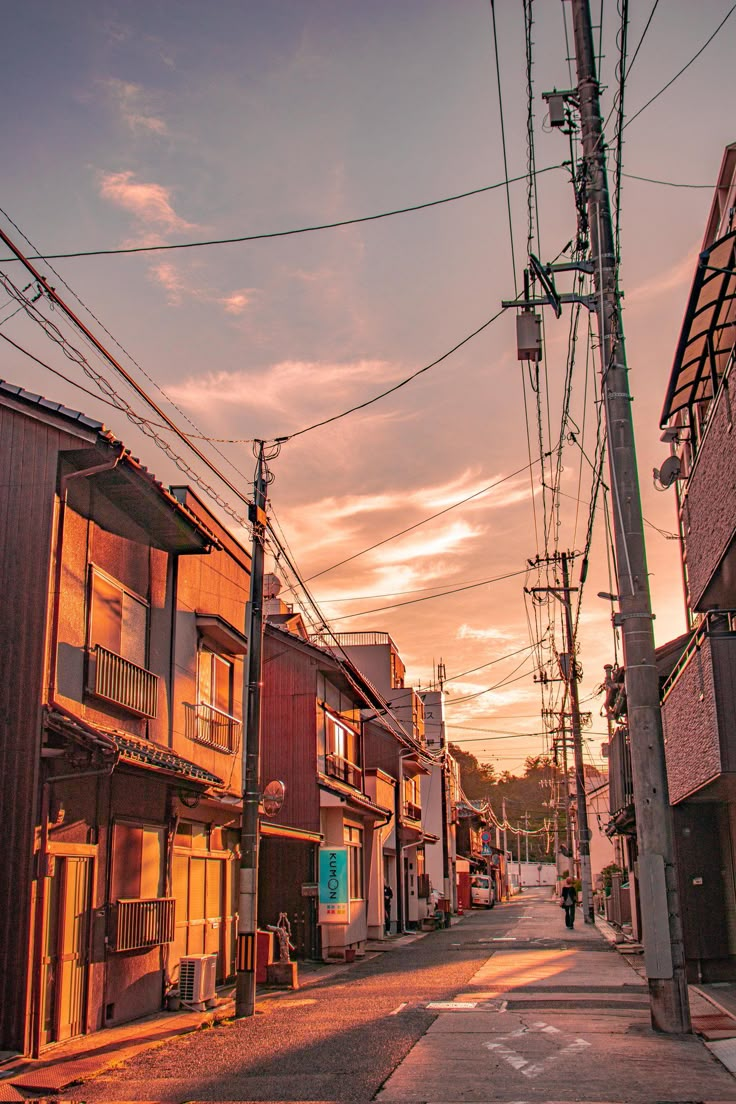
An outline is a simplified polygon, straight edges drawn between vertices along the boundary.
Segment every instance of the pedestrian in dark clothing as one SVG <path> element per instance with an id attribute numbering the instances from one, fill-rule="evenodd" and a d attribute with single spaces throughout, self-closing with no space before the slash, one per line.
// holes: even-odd
<path id="1" fill-rule="evenodd" d="M 565 919 L 566 927 L 570 928 L 574 927 L 575 912 L 577 901 L 577 890 L 573 882 L 571 877 L 567 877 L 563 884 L 561 894 L 561 904 L 565 911 Z"/>
<path id="2" fill-rule="evenodd" d="M 384 884 L 384 902 L 385 924 L 385 933 L 390 935 L 391 925 L 391 903 L 393 896 L 393 892 L 391 888 L 388 884 Z"/>

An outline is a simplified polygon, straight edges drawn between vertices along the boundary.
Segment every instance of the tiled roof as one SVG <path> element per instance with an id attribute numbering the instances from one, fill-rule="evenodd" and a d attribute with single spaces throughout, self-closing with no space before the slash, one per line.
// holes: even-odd
<path id="1" fill-rule="evenodd" d="M 162 746 L 117 730 L 107 730 L 106 734 L 111 737 L 119 752 L 122 761 L 158 768 L 182 777 L 215 785 L 223 785 L 223 779 L 195 763 Z"/>
<path id="2" fill-rule="evenodd" d="M 223 786 L 223 779 L 195 763 L 156 743 L 117 729 L 111 729 L 71 715 L 64 710 L 49 709 L 46 715 L 47 726 L 88 746 L 95 746 L 104 751 L 118 752 L 119 761 L 159 770 L 186 779 L 210 785 Z"/>
<path id="3" fill-rule="evenodd" d="M 48 399 L 0 379 L 0 393 L 21 401 L 25 404 L 35 406 L 47 413 L 51 413 L 91 431 L 103 434 L 107 432 L 103 424 L 86 416 L 82 413 Z"/>

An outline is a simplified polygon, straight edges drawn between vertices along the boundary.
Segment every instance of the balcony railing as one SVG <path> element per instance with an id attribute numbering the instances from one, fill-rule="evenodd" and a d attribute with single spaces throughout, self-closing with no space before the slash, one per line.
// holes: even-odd
<path id="1" fill-rule="evenodd" d="M 193 706 L 188 706 L 186 714 L 186 735 L 191 739 L 226 753 L 234 754 L 240 743 L 241 720 L 207 703 L 199 703 Z"/>
<path id="2" fill-rule="evenodd" d="M 422 814 L 421 806 L 411 801 L 405 801 L 403 804 L 403 813 L 404 817 L 421 822 Z"/>
<path id="3" fill-rule="evenodd" d="M 114 906 L 114 922 L 112 940 L 114 950 L 118 952 L 143 949 L 173 942 L 175 935 L 175 898 L 154 898 L 152 899 L 118 899 Z"/>
<path id="4" fill-rule="evenodd" d="M 634 803 L 632 770 L 628 731 L 627 726 L 619 726 L 614 732 L 609 745 L 609 799 L 610 815 L 614 817 L 632 808 Z"/>
<path id="5" fill-rule="evenodd" d="M 333 753 L 326 754 L 326 772 L 329 776 L 337 778 L 357 789 L 361 789 L 362 771 L 359 767 L 343 757 Z"/>
<path id="6" fill-rule="evenodd" d="M 158 676 L 128 660 L 106 649 L 100 645 L 96 645 L 92 653 L 90 691 L 96 695 L 138 714 L 153 718 L 157 717 L 158 691 Z"/>

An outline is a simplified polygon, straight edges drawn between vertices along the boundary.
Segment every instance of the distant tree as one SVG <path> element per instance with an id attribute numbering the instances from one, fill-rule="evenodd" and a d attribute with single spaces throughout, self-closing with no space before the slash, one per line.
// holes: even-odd
<path id="1" fill-rule="evenodd" d="M 475 756 L 453 743 L 449 743 L 449 750 L 458 763 L 460 771 L 461 784 L 466 797 L 471 800 L 478 800 L 489 799 L 491 788 L 496 781 L 496 774 L 494 764 L 487 762 L 479 762 Z"/>

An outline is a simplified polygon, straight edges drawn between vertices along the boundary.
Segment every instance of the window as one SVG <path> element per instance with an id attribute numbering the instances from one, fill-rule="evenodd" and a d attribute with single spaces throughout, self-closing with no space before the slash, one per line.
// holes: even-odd
<path id="1" fill-rule="evenodd" d="M 406 776 L 404 779 L 404 815 L 413 819 L 421 820 L 421 808 L 420 781 L 417 776 Z"/>
<path id="2" fill-rule="evenodd" d="M 148 606 L 142 599 L 134 595 L 112 579 L 93 568 L 91 576 L 91 600 L 89 642 L 91 649 L 99 646 L 143 668 L 146 667 Z"/>
<path id="3" fill-rule="evenodd" d="M 364 899 L 363 850 L 363 829 L 347 823 L 344 827 L 344 842 L 348 849 L 349 890 L 351 899 Z"/>
<path id="4" fill-rule="evenodd" d="M 206 649 L 201 649 L 198 656 L 198 701 L 203 704 L 207 704 L 224 713 L 230 714 L 232 710 L 233 666 L 232 662 L 213 652 Z"/>
<path id="5" fill-rule="evenodd" d="M 240 722 L 232 716 L 234 663 L 206 647 L 201 647 L 198 656 L 197 683 L 197 703 L 192 716 L 193 725 L 188 732 L 189 737 L 226 752 L 234 752 L 237 747 L 240 726 Z"/>
<path id="6" fill-rule="evenodd" d="M 359 732 L 343 723 L 326 710 L 325 715 L 326 745 L 326 761 L 327 773 L 344 781 L 356 788 L 360 788 L 361 778 L 360 762 L 361 758 Z"/>

